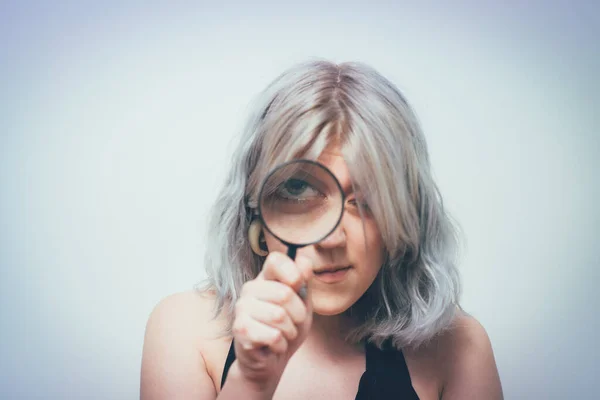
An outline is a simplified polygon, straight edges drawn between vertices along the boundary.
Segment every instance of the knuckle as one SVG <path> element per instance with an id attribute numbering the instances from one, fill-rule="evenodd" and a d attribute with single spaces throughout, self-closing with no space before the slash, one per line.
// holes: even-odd
<path id="1" fill-rule="evenodd" d="M 291 279 L 291 284 L 294 286 L 299 288 L 303 283 L 303 279 L 300 273 L 298 271 Z"/>
<path id="2" fill-rule="evenodd" d="M 277 323 L 282 323 L 286 320 L 287 314 L 285 310 L 279 307 L 277 307 L 273 312 L 273 321 Z"/>
<path id="3" fill-rule="evenodd" d="M 248 330 L 246 334 L 246 336 L 250 343 L 254 344 L 259 342 L 260 341 L 260 337 L 258 335 L 256 331 L 252 330 Z"/>
<path id="4" fill-rule="evenodd" d="M 260 333 L 255 329 L 247 329 L 246 332 L 246 337 L 250 343 L 255 344 L 260 342 Z"/>
<path id="5" fill-rule="evenodd" d="M 278 252 L 271 252 L 269 254 L 265 260 L 264 267 L 267 268 L 271 269 L 274 267 L 278 266 L 282 261 L 283 255 Z"/>
<path id="6" fill-rule="evenodd" d="M 285 287 L 282 287 L 279 294 L 280 298 L 279 298 L 282 303 L 286 303 L 290 302 L 295 294 L 293 290 L 288 286 L 283 286 Z"/>
<path id="7" fill-rule="evenodd" d="M 272 255 L 272 259 L 277 263 L 285 262 L 288 258 L 287 256 L 280 252 L 273 252 Z"/>
<path id="8" fill-rule="evenodd" d="M 287 262 L 285 269 L 290 272 L 287 275 L 287 279 L 290 284 L 295 286 L 296 285 L 300 284 L 302 280 L 302 278 L 301 274 L 296 265 L 292 262 Z"/>
<path id="9" fill-rule="evenodd" d="M 290 329 L 288 334 L 289 340 L 295 340 L 298 336 L 298 330 L 295 328 L 297 327 L 292 326 Z"/>
<path id="10" fill-rule="evenodd" d="M 243 336 L 247 335 L 247 328 L 245 324 L 240 320 L 242 319 L 236 319 L 232 327 L 232 331 L 235 336 Z"/>
<path id="11" fill-rule="evenodd" d="M 269 345 L 273 345 L 282 340 L 282 334 L 280 330 L 275 329 L 272 334 L 270 334 L 268 339 L 267 340 L 267 344 Z"/>
<path id="12" fill-rule="evenodd" d="M 289 346 L 288 342 L 284 337 L 280 335 L 273 343 L 272 346 L 276 348 L 278 352 L 282 353 L 282 354 L 286 352 Z"/>

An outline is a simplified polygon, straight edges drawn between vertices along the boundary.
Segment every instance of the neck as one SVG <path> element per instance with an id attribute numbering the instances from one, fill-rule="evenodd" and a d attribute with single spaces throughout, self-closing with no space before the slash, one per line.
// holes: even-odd
<path id="1" fill-rule="evenodd" d="M 312 350 L 317 351 L 322 354 L 328 354 L 332 355 L 347 354 L 349 350 L 361 350 L 361 345 L 346 341 L 346 337 L 352 325 L 351 319 L 344 315 L 326 316 L 314 314 L 311 329 L 305 341 L 304 345 Z"/>

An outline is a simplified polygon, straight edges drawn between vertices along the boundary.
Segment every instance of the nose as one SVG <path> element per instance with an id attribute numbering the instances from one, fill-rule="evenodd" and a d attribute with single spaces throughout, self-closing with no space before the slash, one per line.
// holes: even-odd
<path id="1" fill-rule="evenodd" d="M 344 246 L 346 242 L 346 236 L 345 231 L 343 225 L 343 218 L 335 229 L 324 239 L 317 243 L 317 246 L 326 249 Z"/>

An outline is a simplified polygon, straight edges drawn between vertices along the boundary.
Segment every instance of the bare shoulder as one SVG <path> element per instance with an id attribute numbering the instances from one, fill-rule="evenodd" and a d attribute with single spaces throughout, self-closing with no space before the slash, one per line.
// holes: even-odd
<path id="1" fill-rule="evenodd" d="M 205 352 L 212 347 L 211 343 L 222 337 L 226 322 L 223 316 L 215 316 L 215 295 L 210 292 L 200 292 L 192 290 L 171 295 L 161 300 L 152 311 L 147 322 L 144 340 L 141 374 L 141 399 L 181 398 L 212 399 L 216 397 L 215 386 L 209 370 L 211 366 L 206 361 Z"/>
<path id="2" fill-rule="evenodd" d="M 491 345 L 488 335 L 484 327 L 476 318 L 459 309 L 455 318 L 451 326 L 440 338 L 440 344 L 444 345 L 446 350 L 456 355 L 464 351 L 466 347 L 486 348 Z"/>
<path id="3" fill-rule="evenodd" d="M 222 315 L 215 315 L 216 297 L 213 292 L 202 292 L 191 290 L 170 295 L 161 300 L 155 307 L 149 317 L 146 329 L 146 339 L 154 337 L 162 341 L 163 345 L 176 346 L 182 343 L 193 345 L 200 350 L 206 344 L 223 336 L 226 325 L 226 318 Z"/>
<path id="4" fill-rule="evenodd" d="M 222 326 L 224 320 L 222 316 L 215 317 L 216 295 L 212 292 L 202 292 L 195 290 L 190 290 L 183 292 L 175 293 L 164 298 L 156 305 L 149 318 L 148 327 L 157 325 L 157 327 L 166 326 L 174 334 L 184 335 L 189 334 L 199 335 L 208 339 L 218 332 Z M 180 329 L 174 330 L 175 326 Z"/>
<path id="5" fill-rule="evenodd" d="M 503 398 L 501 386 L 490 340 L 486 331 L 477 319 L 457 308 L 457 312 L 451 326 L 426 343 L 416 348 L 407 348 L 403 349 L 413 386 L 420 398 L 449 400 L 458 399 L 482 399 L 499 400 Z"/>
<path id="6" fill-rule="evenodd" d="M 459 309 L 456 317 L 450 329 L 444 332 L 438 339 L 438 356 L 439 364 L 442 368 L 441 374 L 443 385 L 441 398 L 445 400 L 460 399 L 502 399 L 503 397 L 499 376 L 490 339 L 484 327 L 476 318 Z"/>

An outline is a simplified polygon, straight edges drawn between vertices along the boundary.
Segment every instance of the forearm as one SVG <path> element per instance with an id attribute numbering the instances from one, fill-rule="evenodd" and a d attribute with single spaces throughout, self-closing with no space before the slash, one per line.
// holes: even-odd
<path id="1" fill-rule="evenodd" d="M 236 360 L 232 365 L 227 375 L 226 381 L 220 393 L 217 398 L 219 400 L 237 400 L 241 399 L 254 400 L 271 400 L 277 386 L 277 382 L 269 384 L 262 385 L 249 381 L 243 377 L 239 370 L 237 362 Z"/>

